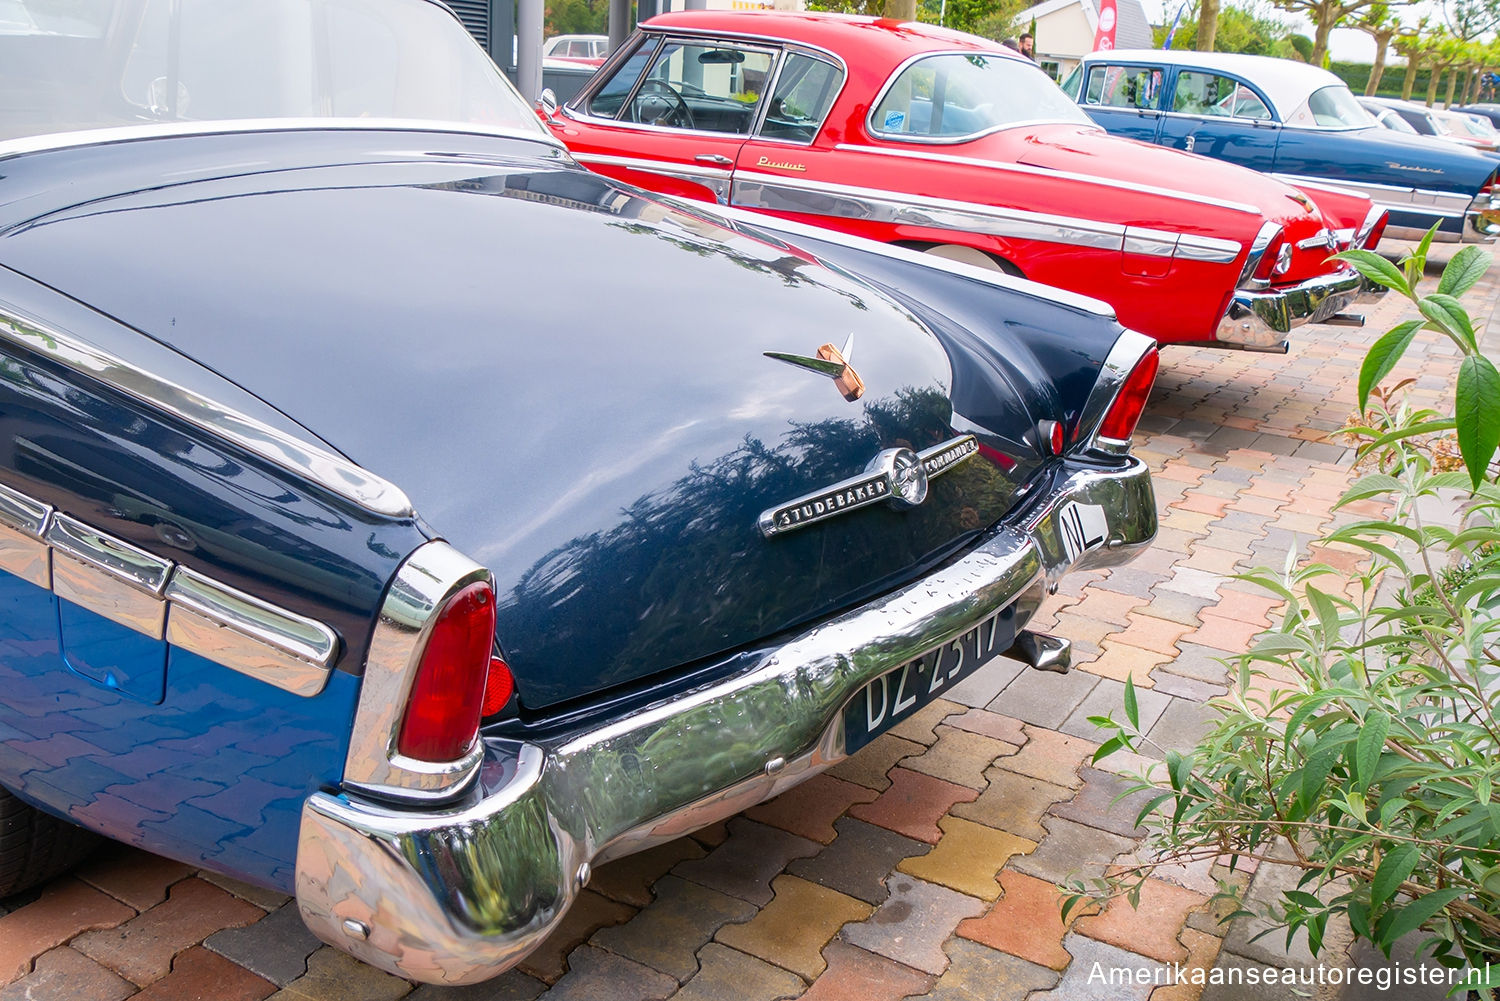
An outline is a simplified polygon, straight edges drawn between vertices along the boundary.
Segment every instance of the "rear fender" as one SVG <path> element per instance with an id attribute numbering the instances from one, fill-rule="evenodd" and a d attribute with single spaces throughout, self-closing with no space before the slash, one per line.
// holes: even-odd
<path id="1" fill-rule="evenodd" d="M 953 400 L 956 413 L 1001 436 L 1015 435 L 1014 417 L 994 390 L 993 376 L 1002 379 L 1025 405 L 1029 424 L 1042 420 L 1062 420 L 1072 441 L 1105 361 L 1123 331 L 1108 304 L 1075 293 L 926 254 L 787 221 L 720 207 L 710 211 L 733 227 L 761 238 L 782 239 L 830 266 L 843 269 L 903 304 L 927 324 L 948 350 L 954 366 Z"/>

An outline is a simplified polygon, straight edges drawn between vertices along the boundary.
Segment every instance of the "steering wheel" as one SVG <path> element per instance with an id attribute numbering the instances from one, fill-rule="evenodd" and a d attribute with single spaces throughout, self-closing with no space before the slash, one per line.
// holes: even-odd
<path id="1" fill-rule="evenodd" d="M 632 118 L 637 123 L 669 126 L 692 129 L 696 127 L 691 110 L 681 93 L 663 80 L 652 78 L 643 81 L 631 108 Z M 648 87 L 661 94 L 657 97 L 647 98 Z"/>

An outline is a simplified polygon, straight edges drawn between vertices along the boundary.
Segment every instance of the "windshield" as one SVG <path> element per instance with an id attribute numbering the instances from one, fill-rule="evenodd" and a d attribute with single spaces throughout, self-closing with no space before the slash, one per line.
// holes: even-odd
<path id="1" fill-rule="evenodd" d="M 153 122 L 286 118 L 401 119 L 467 123 L 544 131 L 537 118 L 454 17 L 443 7 L 423 0 L 57 0 L 0 0 L 0 139 L 48 133 Z"/>
<path id="2" fill-rule="evenodd" d="M 1037 65 L 1008 56 L 972 53 L 935 55 L 919 59 L 900 70 L 888 86 L 870 118 L 870 132 L 888 138 L 918 141 L 957 141 L 1020 122 L 1057 121 L 1094 124 Z"/>

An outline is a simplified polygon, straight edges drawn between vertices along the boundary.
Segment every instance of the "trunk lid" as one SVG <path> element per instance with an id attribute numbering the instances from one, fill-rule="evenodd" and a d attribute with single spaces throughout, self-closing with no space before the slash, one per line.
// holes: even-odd
<path id="1" fill-rule="evenodd" d="M 970 458 L 933 480 L 927 502 L 903 512 L 883 502 L 769 539 L 756 526 L 761 512 L 860 473 L 884 448 L 926 449 L 954 438 L 953 366 L 939 341 L 909 313 L 867 287 L 785 248 L 748 239 L 587 172 L 531 159 L 400 157 L 358 164 L 349 136 L 329 138 L 338 154 L 288 167 L 263 140 L 256 153 L 264 167 L 247 170 L 232 137 L 172 141 L 192 182 L 102 197 L 11 229 L 0 240 L 0 259 L 172 347 L 256 394 L 354 460 L 403 487 L 432 531 L 494 571 L 500 600 L 498 635 L 526 705 L 536 708 L 659 677 L 869 598 L 943 560 L 999 518 L 1042 460 L 1029 445 L 986 437 L 1004 459 Z M 852 341 L 851 361 L 866 389 L 851 403 L 831 378 L 765 352 L 814 357 L 825 342 L 843 348 Z M 1010 428 L 1035 427 L 1020 394 L 1001 387 Z M 242 164 L 223 177 L 193 174 L 197 162 Z M 53 171 L 89 151 L 53 155 Z"/>

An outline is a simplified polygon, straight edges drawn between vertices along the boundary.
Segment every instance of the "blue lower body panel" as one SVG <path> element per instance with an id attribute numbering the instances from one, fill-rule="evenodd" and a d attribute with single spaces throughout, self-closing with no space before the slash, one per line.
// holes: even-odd
<path id="1" fill-rule="evenodd" d="M 107 642 L 113 624 L 77 607 L 68 606 L 69 657 L 62 650 L 59 600 L 49 591 L 0 572 L 0 783 L 34 805 L 115 839 L 261 885 L 291 892 L 302 804 L 313 791 L 336 788 L 342 772 L 359 679 L 335 671 L 322 694 L 302 698 L 125 629 L 113 654 Z M 143 665 L 166 663 L 161 687 L 121 689 L 120 677 L 144 677 Z M 73 637 L 89 636 L 87 652 L 74 652 Z"/>

